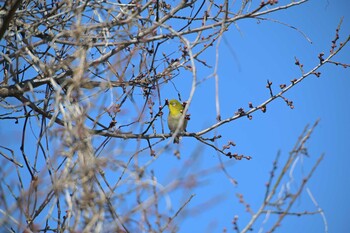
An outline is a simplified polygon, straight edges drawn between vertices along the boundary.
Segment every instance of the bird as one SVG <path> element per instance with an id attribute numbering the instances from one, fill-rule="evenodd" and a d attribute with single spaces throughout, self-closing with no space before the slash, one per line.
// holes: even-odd
<path id="1" fill-rule="evenodd" d="M 173 133 L 174 133 L 178 127 L 179 124 L 182 116 L 184 113 L 184 106 L 178 101 L 174 99 L 173 99 L 168 102 L 169 111 L 168 120 L 168 126 L 172 134 Z M 186 132 L 187 122 L 186 115 L 183 120 L 182 126 L 180 126 L 179 131 L 179 133 L 183 133 Z M 181 138 L 177 135 L 174 139 L 174 143 L 178 144 L 179 142 L 179 138 Z"/>

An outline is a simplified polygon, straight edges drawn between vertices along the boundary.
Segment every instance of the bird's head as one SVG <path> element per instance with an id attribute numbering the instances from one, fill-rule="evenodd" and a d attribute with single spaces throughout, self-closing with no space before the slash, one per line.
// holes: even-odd
<path id="1" fill-rule="evenodd" d="M 172 99 L 171 101 L 170 99 L 168 106 L 169 106 L 169 110 L 171 115 L 178 115 L 179 113 L 183 113 L 183 109 L 184 109 L 183 105 L 178 101 L 174 99 Z"/>

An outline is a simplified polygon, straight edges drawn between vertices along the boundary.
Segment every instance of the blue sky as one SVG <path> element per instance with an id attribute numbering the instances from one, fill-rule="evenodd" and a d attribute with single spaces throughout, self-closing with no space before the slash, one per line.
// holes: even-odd
<path id="1" fill-rule="evenodd" d="M 254 212 L 258 208 L 264 196 L 265 187 L 276 153 L 281 149 L 281 161 L 287 157 L 296 140 L 307 124 L 311 125 L 319 118 L 319 123 L 307 145 L 309 150 L 310 158 L 304 158 L 303 165 L 297 168 L 296 172 L 306 174 L 321 154 L 325 154 L 324 159 L 307 186 L 312 192 L 320 207 L 324 210 L 328 225 L 329 232 L 345 232 L 350 226 L 346 217 L 350 204 L 348 199 L 350 192 L 348 185 L 350 180 L 349 153 L 350 126 L 349 122 L 350 70 L 332 65 L 328 65 L 320 70 L 321 78 L 309 77 L 284 95 L 293 102 L 295 107 L 292 111 L 282 100 L 276 100 L 268 106 L 266 113 L 257 112 L 253 114 L 253 120 L 242 118 L 218 129 L 217 132 L 223 135 L 223 142 L 230 139 L 236 142 L 236 152 L 254 156 L 251 161 L 239 161 L 228 167 L 228 171 L 239 183 L 237 187 L 232 186 L 221 171 L 212 175 L 204 186 L 195 192 L 196 196 L 189 205 L 190 207 L 219 193 L 224 201 L 217 205 L 206 209 L 200 214 L 192 218 L 187 217 L 180 232 L 214 232 L 219 232 L 225 227 L 232 233 L 231 221 L 235 215 L 239 215 L 239 225 L 243 228 L 250 216 L 244 212 L 244 206 L 240 204 L 234 194 L 242 193 Z M 268 15 L 268 17 L 296 27 L 311 39 L 312 44 L 307 41 L 301 33 L 286 26 L 268 21 L 245 20 L 237 22 L 240 32 L 233 27 L 225 36 L 225 41 L 221 41 L 219 66 L 221 113 L 223 118 L 229 117 L 240 107 L 247 109 L 249 100 L 258 105 L 269 97 L 269 92 L 265 87 L 267 78 L 273 82 L 273 88 L 277 94 L 279 90 L 278 84 L 288 83 L 301 75 L 299 68 L 294 64 L 296 56 L 304 66 L 306 71 L 317 65 L 319 52 L 329 53 L 331 42 L 335 35 L 335 30 L 344 15 L 344 19 L 340 33 L 340 41 L 344 40 L 349 34 L 350 19 L 348 15 L 350 7 L 346 1 L 310 1 L 300 6 Z M 191 117 L 187 131 L 198 131 L 215 122 L 214 82 L 212 78 L 198 87 L 190 109 Z M 325 227 L 320 215 L 299 217 L 287 217 L 278 232 L 324 232 Z M 206 147 L 200 154 L 202 168 L 218 163 L 217 154 Z M 305 192 L 295 203 L 295 211 L 317 210 Z M 345 48 L 333 60 L 350 64 L 349 48 Z M 199 66 L 198 77 L 205 78 L 213 71 Z M 184 139 L 180 149 L 187 151 L 194 139 Z M 215 50 L 211 50 L 207 58 L 213 64 Z M 262 218 L 254 228 L 254 232 L 258 232 Z M 216 227 L 208 230 L 209 223 Z M 262 232 L 268 231 L 266 226 Z M 174 166 L 173 162 L 168 166 Z"/>
<path id="2" fill-rule="evenodd" d="M 220 168 L 213 172 L 209 169 L 220 165 L 217 153 L 210 148 L 204 147 L 194 139 L 184 137 L 179 145 L 172 145 L 150 166 L 156 174 L 159 184 L 166 186 L 187 174 L 197 174 L 199 186 L 193 190 L 175 191 L 159 202 L 165 210 L 170 200 L 172 207 L 170 213 L 174 213 L 191 195 L 195 195 L 184 211 L 184 219 L 180 215 L 176 222 L 180 224 L 180 232 L 222 232 L 224 228 L 233 233 L 231 222 L 235 215 L 239 216 L 239 225 L 241 230 L 250 218 L 243 205 L 238 202 L 237 193 L 243 194 L 246 202 L 250 204 L 253 211 L 257 210 L 263 200 L 265 192 L 265 184 L 268 180 L 273 161 L 277 153 L 281 153 L 279 170 L 305 126 L 321 119 L 307 144 L 310 157 L 305 157 L 295 169 L 296 179 L 307 173 L 321 154 L 325 154 L 324 159 L 307 185 L 325 214 L 327 220 L 329 232 L 346 232 L 350 225 L 345 216 L 350 208 L 349 195 L 350 169 L 348 169 L 350 128 L 349 120 L 350 78 L 350 68 L 346 69 L 329 64 L 320 69 L 321 78 L 310 76 L 283 96 L 293 101 L 295 108 L 291 109 L 281 100 L 276 100 L 269 104 L 266 113 L 258 111 L 253 114 L 253 119 L 242 118 L 224 125 L 205 136 L 219 134 L 223 137 L 217 142 L 219 147 L 231 139 L 238 145 L 231 150 L 238 153 L 253 156 L 252 160 L 235 161 L 222 157 L 222 162 L 227 163 L 226 171 L 239 182 L 237 186 L 232 185 Z M 340 19 L 344 16 L 339 41 L 343 41 L 350 33 L 350 7 L 347 1 L 314 1 L 266 16 L 297 28 L 311 38 L 312 44 L 299 32 L 287 26 L 266 20 L 245 19 L 237 22 L 237 28 L 233 24 L 221 41 L 218 67 L 221 114 L 222 119 L 230 117 L 241 107 L 248 110 L 248 102 L 258 105 L 269 98 L 269 91 L 265 88 L 267 79 L 273 82 L 273 89 L 276 94 L 279 90 L 279 84 L 289 84 L 291 80 L 301 75 L 299 68 L 294 64 L 296 56 L 304 66 L 306 71 L 317 65 L 319 52 L 324 52 L 327 57 Z M 191 116 L 187 129 L 188 132 L 198 132 L 211 125 L 216 123 L 214 78 L 211 78 L 198 86 L 189 109 Z M 287 216 L 277 232 L 325 232 L 321 215 L 310 215 L 301 217 Z M 17 128 L 0 123 L 0 133 L 3 144 L 18 144 L 18 139 L 22 129 L 20 123 Z M 190 72 L 182 72 L 174 81 L 184 100 L 188 98 L 191 80 Z M 313 211 L 317 210 L 305 191 L 296 202 L 293 211 Z M 349 45 L 332 60 L 350 64 L 350 49 Z M 171 84 L 162 87 L 162 98 L 177 98 L 177 92 Z M 204 79 L 212 74 L 213 70 L 198 64 L 198 79 Z M 215 46 L 203 55 L 208 64 L 215 66 Z M 148 150 L 139 157 L 140 163 L 150 161 Z M 110 147 L 121 145 L 125 146 L 124 141 L 112 140 Z M 254 232 L 258 232 L 264 219 L 260 218 L 254 228 Z M 174 149 L 179 149 L 181 153 L 181 160 L 173 156 Z M 262 232 L 266 232 L 274 217 L 264 225 Z M 291 185 L 293 189 L 300 184 L 300 179 Z M 116 172 L 105 175 L 114 180 Z M 108 102 L 110 96 L 106 95 L 101 102 Z M 129 143 L 126 148 L 133 148 L 135 144 Z M 156 148 L 165 146 L 164 142 Z M 164 125 L 167 113 L 165 109 Z"/>

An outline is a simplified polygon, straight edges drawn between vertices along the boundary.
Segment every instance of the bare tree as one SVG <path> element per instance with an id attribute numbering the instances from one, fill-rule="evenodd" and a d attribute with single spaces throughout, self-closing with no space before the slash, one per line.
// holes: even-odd
<path id="1" fill-rule="evenodd" d="M 157 180 L 157 171 L 152 168 L 161 155 L 168 152 L 174 137 L 178 134 L 192 139 L 220 154 L 238 160 L 252 157 L 231 151 L 235 144 L 230 141 L 219 147 L 217 141 L 221 136 L 207 137 L 208 133 L 242 117 L 252 118 L 255 111 L 265 112 L 269 103 L 277 99 L 283 99 L 289 107 L 293 108 L 293 102 L 284 97 L 285 93 L 310 76 L 320 76 L 319 69 L 329 64 L 349 66 L 332 59 L 340 50 L 348 45 L 349 37 L 339 43 L 340 22 L 329 54 L 320 53 L 313 69 L 304 70 L 302 64 L 296 59 L 296 65 L 300 67 L 301 74 L 289 84 L 280 84 L 280 92 L 274 93 L 271 81 L 266 82 L 271 97 L 256 106 L 249 102 L 248 109 L 239 108 L 230 118 L 222 119 L 218 88 L 216 95 L 216 123 L 198 132 L 191 132 L 170 134 L 164 123 L 163 111 L 166 104 L 164 89 L 169 86 L 177 89 L 175 81 L 182 76 L 192 77 L 184 110 L 186 114 L 199 84 L 207 79 L 197 79 L 198 66 L 212 67 L 201 58 L 206 51 L 218 55 L 218 47 L 224 33 L 232 28 L 237 21 L 254 19 L 263 20 L 264 15 L 294 7 L 308 1 L 302 0 L 279 5 L 276 0 L 254 2 L 249 0 L 235 1 L 146 1 L 82 1 L 6 0 L 1 9 L 1 25 L 0 29 L 2 77 L 0 85 L 1 124 L 18 124 L 22 132 L 12 147 L 1 143 L 0 150 L 4 166 L 1 171 L 0 225 L 9 231 L 46 232 L 82 231 L 87 232 L 177 232 L 181 226 L 181 216 L 193 196 L 189 194 L 177 207 L 176 213 L 165 212 L 159 201 L 175 190 L 185 193 L 199 185 L 198 179 L 217 170 L 226 172 L 224 163 L 211 169 L 188 174 L 187 169 L 199 160 L 195 151 L 189 160 L 183 160 L 188 166 L 174 174 L 174 181 L 163 187 Z M 237 232 L 247 232 L 261 215 L 276 214 L 280 216 L 270 231 L 274 231 L 286 215 L 294 214 L 290 209 L 321 160 L 318 160 L 295 194 L 274 200 L 275 194 L 291 165 L 306 152 L 305 143 L 313 129 L 304 132 L 274 183 L 272 175 L 266 193 L 266 198 L 257 212 L 252 214 L 252 219 L 242 231 L 237 227 Z M 217 63 L 212 76 L 218 86 Z M 288 208 L 282 208 L 280 203 L 287 203 Z M 180 158 L 180 151 L 176 150 L 174 154 Z M 178 92 L 178 97 L 181 101 L 183 93 Z M 235 180 L 226 173 L 233 184 Z M 323 213 L 321 209 L 314 213 Z"/>

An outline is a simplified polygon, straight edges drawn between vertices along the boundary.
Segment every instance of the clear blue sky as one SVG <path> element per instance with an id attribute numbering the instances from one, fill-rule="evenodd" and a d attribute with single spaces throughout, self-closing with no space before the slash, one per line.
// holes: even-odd
<path id="1" fill-rule="evenodd" d="M 249 214 L 245 213 L 244 206 L 238 203 L 236 193 L 244 193 L 245 201 L 252 205 L 252 210 L 256 211 L 264 197 L 266 183 L 277 151 L 281 150 L 281 160 L 285 159 L 305 126 L 321 119 L 319 124 L 307 145 L 309 149 L 310 158 L 305 158 L 303 168 L 305 174 L 321 154 L 325 153 L 324 159 L 307 186 L 311 190 L 319 205 L 324 210 L 330 232 L 345 232 L 350 228 L 347 213 L 350 208 L 349 196 L 350 170 L 349 144 L 350 134 L 349 106 L 350 69 L 329 65 L 320 70 L 322 78 L 309 77 L 284 96 L 294 102 L 295 109 L 291 110 L 282 100 L 278 100 L 269 105 L 266 113 L 254 113 L 251 121 L 242 118 L 221 128 L 217 132 L 225 136 L 221 142 L 231 139 L 237 143 L 236 152 L 254 156 L 251 161 L 239 161 L 226 169 L 239 183 L 237 187 L 232 186 L 221 171 L 205 179 L 203 187 L 195 192 L 196 196 L 188 206 L 193 207 L 205 200 L 209 200 L 215 195 L 221 195 L 219 204 L 203 208 L 193 218 L 187 217 L 179 232 L 221 232 L 224 227 L 233 233 L 231 221 L 235 215 L 239 215 L 239 224 L 242 228 L 249 219 Z M 350 34 L 350 4 L 346 1 L 337 1 L 312 1 L 289 10 L 279 12 L 267 16 L 298 28 L 312 40 L 312 45 L 297 31 L 283 25 L 267 21 L 246 20 L 238 22 L 239 31 L 232 27 L 221 42 L 219 64 L 221 112 L 223 118 L 229 117 L 240 107 L 247 108 L 249 101 L 259 105 L 270 96 L 265 86 L 267 78 L 273 82 L 275 92 L 279 90 L 278 85 L 282 83 L 289 84 L 290 80 L 300 76 L 300 70 L 294 63 L 294 57 L 298 58 L 306 71 L 318 64 L 317 56 L 321 52 L 329 54 L 331 43 L 335 35 L 335 30 L 343 15 L 344 19 L 340 34 L 340 42 Z M 214 79 L 199 86 L 190 109 L 191 116 L 188 131 L 198 131 L 215 122 Z M 278 232 L 324 232 L 324 224 L 320 215 L 299 217 L 287 217 Z M 202 169 L 218 164 L 216 153 L 206 148 L 199 154 Z M 306 192 L 296 201 L 294 211 L 316 211 Z M 348 47 L 332 60 L 350 64 L 350 48 Z M 190 153 L 194 139 L 184 139 L 180 148 Z M 214 71 L 200 66 L 198 78 L 204 78 Z M 168 169 L 176 167 L 176 160 L 170 163 L 164 162 Z M 214 65 L 214 49 L 207 58 Z M 253 229 L 257 233 L 263 219 Z M 295 172 L 300 174 L 302 169 L 299 165 Z M 214 228 L 208 231 L 208 225 Z M 261 232 L 267 232 L 267 227 Z M 183 157 L 188 155 L 183 152 Z"/>

